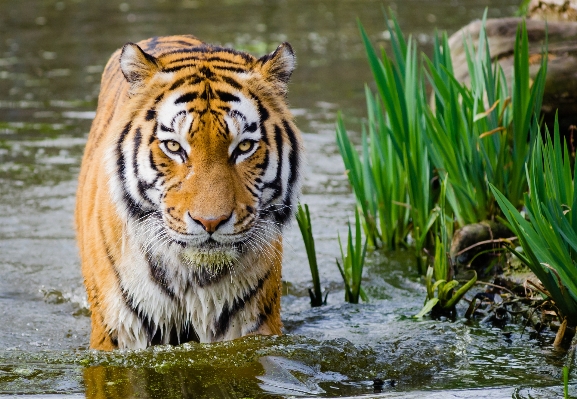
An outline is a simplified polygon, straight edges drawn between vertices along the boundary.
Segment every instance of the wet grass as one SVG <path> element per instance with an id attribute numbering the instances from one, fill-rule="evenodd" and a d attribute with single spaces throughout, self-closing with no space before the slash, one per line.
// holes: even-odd
<path id="1" fill-rule="evenodd" d="M 413 243 L 418 255 L 423 249 L 435 246 L 434 234 L 431 229 L 435 222 L 440 179 L 447 179 L 446 197 L 458 227 L 497 217 L 500 212 L 489 190 L 489 183 L 499 188 L 516 207 L 521 207 L 527 186 L 524 176 L 524 167 L 537 136 L 537 124 L 533 116 L 541 107 L 546 70 L 546 57 L 542 57 L 541 68 L 533 80 L 529 74 L 529 56 L 527 30 L 524 23 L 518 27 L 514 55 L 514 76 L 509 90 L 503 70 L 498 63 L 492 64 L 487 37 L 483 27 L 476 46 L 468 40 L 464 43 L 470 83 L 459 82 L 454 75 L 450 51 L 446 33 L 435 39 L 432 61 L 424 55 L 420 61 L 413 38 L 406 38 L 394 18 L 386 25 L 391 38 L 391 54 L 383 50 L 380 57 L 373 47 L 365 30 L 359 25 L 368 60 L 377 88 L 376 95 L 366 88 L 368 122 L 363 128 L 360 152 L 356 149 L 349 138 L 342 117 L 337 121 L 337 143 L 362 216 L 363 228 L 371 247 L 395 248 Z M 425 274 L 424 264 L 419 263 L 420 273 Z"/>
<path id="2" fill-rule="evenodd" d="M 529 188 L 529 194 L 525 194 L 526 219 L 500 190 L 493 186 L 491 188 L 513 231 L 519 238 L 523 251 L 519 252 L 510 247 L 520 260 L 532 270 L 542 283 L 541 291 L 551 299 L 569 326 L 577 326 L 577 197 L 575 187 L 575 174 L 577 170 L 571 168 L 571 158 L 566 141 L 562 145 L 557 122 L 552 139 L 547 132 L 544 142 L 540 139 L 536 141 L 530 161 L 527 166 L 526 177 Z"/>
<path id="3" fill-rule="evenodd" d="M 364 302 L 368 302 L 368 298 L 365 292 L 361 286 L 361 282 L 367 247 L 367 240 L 363 242 L 361 230 L 362 229 L 358 209 L 355 212 L 355 236 L 353 237 L 350 223 L 349 223 L 346 249 L 346 253 L 344 252 L 341 240 L 339 235 L 339 245 L 341 254 L 342 266 L 338 260 L 336 262 L 344 282 L 345 286 L 345 301 L 351 303 L 357 304 L 360 297 Z"/>
<path id="4" fill-rule="evenodd" d="M 427 77 L 434 94 L 434 104 L 426 110 L 428 148 L 433 166 L 440 176 L 447 175 L 449 183 L 448 199 L 459 226 L 495 218 L 499 213 L 488 185 L 493 183 L 517 208 L 523 205 L 523 193 L 527 191 L 524 169 L 537 135 L 537 125 L 533 115 L 541 109 L 546 70 L 546 57 L 542 58 L 540 69 L 533 82 L 529 74 L 529 57 L 527 32 L 524 22 L 517 29 L 514 57 L 514 73 L 510 91 L 503 70 L 498 63 L 492 64 L 487 37 L 484 28 L 480 31 L 477 50 L 469 39 L 464 43 L 470 79 L 470 87 L 463 85 L 454 78 L 447 36 L 435 41 L 433 60 L 425 59 Z"/>
<path id="5" fill-rule="evenodd" d="M 569 369 L 570 368 L 566 366 L 564 367 L 563 368 L 563 374 L 564 394 L 564 399 L 568 399 L 569 398 L 568 391 L 569 370 Z"/>
<path id="6" fill-rule="evenodd" d="M 450 239 L 453 222 L 453 216 L 446 214 L 445 204 L 447 180 L 445 177 L 441 184 L 441 190 L 437 208 L 433 211 L 438 215 L 437 222 L 437 232 L 435 240 L 435 253 L 432 265 L 429 266 L 425 277 L 425 282 L 427 290 L 427 297 L 422 310 L 414 317 L 419 319 L 430 312 L 436 316 L 447 316 L 454 318 L 456 314 L 456 305 L 466 292 L 472 288 L 477 280 L 477 275 L 475 271 L 473 277 L 466 283 L 459 288 L 459 282 L 453 277 L 453 266 L 451 263 L 449 253 Z"/>
<path id="7" fill-rule="evenodd" d="M 372 245 L 391 249 L 406 241 L 407 233 L 411 233 L 418 254 L 425 246 L 428 232 L 432 224 L 430 218 L 433 205 L 430 180 L 432 173 L 425 137 L 425 125 L 422 116 L 425 100 L 415 42 L 412 38 L 406 39 L 395 20 L 392 25 L 387 23 L 394 55 L 390 57 L 383 50 L 381 58 L 377 55 L 364 28 L 359 24 L 361 35 L 378 91 L 376 97 L 370 90 L 366 90 L 369 121 L 362 138 L 362 156 L 358 156 L 347 135 L 342 119 L 337 124 L 337 139 L 354 193 L 363 215 L 364 229 Z"/>
<path id="8" fill-rule="evenodd" d="M 309 289 L 309 293 L 311 301 L 311 307 L 317 307 L 326 304 L 326 296 L 324 300 L 323 299 L 320 283 L 320 279 L 319 275 L 314 238 L 312 231 L 312 225 L 308 205 L 304 203 L 304 208 L 299 202 L 296 218 L 304 241 L 313 283 L 313 288 Z"/>

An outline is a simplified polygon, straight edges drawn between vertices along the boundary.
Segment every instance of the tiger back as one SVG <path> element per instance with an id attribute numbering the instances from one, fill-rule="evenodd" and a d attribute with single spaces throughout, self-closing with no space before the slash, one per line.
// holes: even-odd
<path id="1" fill-rule="evenodd" d="M 233 339 L 249 334 L 281 334 L 280 307 L 282 246 L 282 231 L 293 215 L 300 189 L 301 139 L 286 102 L 287 84 L 295 65 L 294 53 L 288 43 L 283 43 L 272 53 L 258 59 L 246 53 L 206 44 L 191 36 L 172 36 L 149 39 L 135 44 L 130 43 L 114 53 L 104 70 L 96 115 L 88 139 L 80 171 L 76 209 L 76 227 L 85 284 L 92 314 L 91 348 L 108 350 L 116 348 L 142 348 L 157 344 L 177 344 L 190 341 L 209 342 Z"/>

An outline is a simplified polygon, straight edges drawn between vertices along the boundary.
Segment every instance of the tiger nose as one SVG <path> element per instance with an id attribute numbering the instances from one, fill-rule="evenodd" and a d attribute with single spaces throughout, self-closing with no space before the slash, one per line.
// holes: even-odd
<path id="1" fill-rule="evenodd" d="M 203 226 L 204 230 L 210 234 L 214 233 L 218 227 L 229 219 L 231 215 L 226 216 L 222 216 L 215 218 L 191 218 L 198 224 Z"/>

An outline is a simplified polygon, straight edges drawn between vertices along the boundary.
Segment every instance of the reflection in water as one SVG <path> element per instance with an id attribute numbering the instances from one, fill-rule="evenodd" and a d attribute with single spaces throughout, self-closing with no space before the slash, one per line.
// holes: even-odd
<path id="1" fill-rule="evenodd" d="M 261 366 L 239 367 L 198 369 L 192 364 L 175 367 L 160 365 L 154 368 L 146 368 L 99 366 L 85 368 L 83 372 L 84 382 L 86 386 L 86 398 L 91 399 L 156 398 L 212 398 L 217 399 L 240 398 L 254 395 L 259 391 L 272 395 L 313 396 L 326 393 L 316 381 L 333 381 L 346 380 L 346 377 L 337 373 L 321 373 L 313 368 L 302 363 L 277 356 L 265 356 L 259 359 Z"/>
<path id="2" fill-rule="evenodd" d="M 181 367 L 169 369 L 165 371 L 151 368 L 134 368 L 97 366 L 87 368 L 83 371 L 87 399 L 158 398 L 198 398 L 217 399 L 240 398 L 253 395 L 256 387 L 246 387 L 247 383 L 255 386 L 255 369 L 241 370 L 237 369 L 225 370 L 212 369 L 200 374 L 194 367 Z"/>

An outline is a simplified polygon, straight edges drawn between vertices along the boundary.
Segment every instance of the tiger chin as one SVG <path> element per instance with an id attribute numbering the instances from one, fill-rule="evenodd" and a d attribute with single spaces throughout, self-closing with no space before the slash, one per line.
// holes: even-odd
<path id="1" fill-rule="evenodd" d="M 258 59 L 246 53 L 203 43 L 192 36 L 172 36 L 148 39 L 135 44 L 129 43 L 112 55 L 104 70 L 96 115 L 91 128 L 80 171 L 75 218 L 84 280 L 92 314 L 91 348 L 106 350 L 121 348 L 137 349 L 159 344 L 178 344 L 191 341 L 210 342 L 235 339 L 250 334 L 281 334 L 280 314 L 282 239 L 283 228 L 292 219 L 300 190 L 301 137 L 286 102 L 287 84 L 295 66 L 295 57 L 290 45 L 284 42 L 272 53 Z"/>

